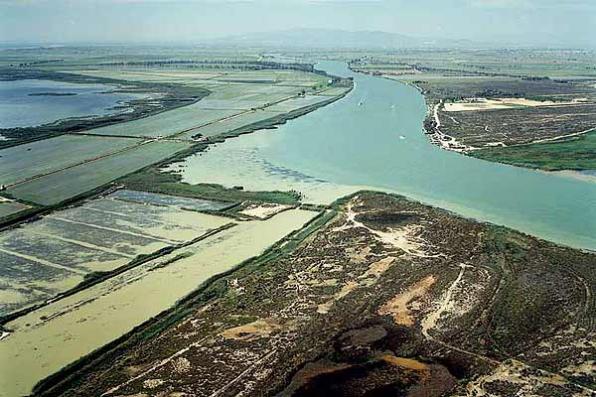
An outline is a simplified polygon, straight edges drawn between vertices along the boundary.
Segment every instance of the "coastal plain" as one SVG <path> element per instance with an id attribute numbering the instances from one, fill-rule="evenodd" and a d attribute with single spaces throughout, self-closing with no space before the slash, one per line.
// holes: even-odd
<path id="1" fill-rule="evenodd" d="M 547 62 L 512 70 L 497 64 L 490 69 L 486 58 L 454 81 L 452 68 L 439 67 L 454 55 L 419 53 L 365 55 L 361 53 L 270 55 L 263 52 L 156 48 L 150 57 L 144 49 L 109 47 L 80 56 L 80 49 L 7 50 L 6 79 L 46 78 L 72 82 L 92 81 L 144 94 L 138 102 L 121 103 L 128 116 L 91 116 L 7 131 L 0 147 L 0 326 L 0 396 L 86 396 L 335 395 L 358 396 L 375 394 L 480 396 L 521 394 L 591 396 L 595 389 L 594 278 L 595 254 L 588 249 L 572 249 L 506 228 L 466 218 L 395 195 L 361 190 L 365 182 L 384 190 L 404 189 L 416 197 L 414 178 L 443 207 L 453 200 L 462 208 L 484 196 L 471 188 L 464 201 L 441 195 L 442 185 L 457 185 L 440 174 L 465 169 L 487 171 L 478 160 L 439 150 L 427 143 L 422 124 L 423 97 L 412 88 L 365 74 L 406 81 L 422 89 L 429 106 L 425 132 L 444 148 L 500 162 L 507 150 L 542 169 L 592 169 L 591 134 L 578 128 L 593 128 L 593 71 L 581 68 L 591 59 L 568 63 L 574 79 Z M 561 226 L 552 239 L 591 246 L 591 195 L 564 201 L 571 213 L 565 225 L 545 216 L 544 223 Z M 532 191 L 525 187 L 562 179 L 492 164 L 503 191 L 520 174 L 519 213 Z M 558 196 L 540 195 L 530 209 L 552 213 L 552 201 L 590 189 L 567 181 Z M 496 128 L 500 115 L 513 127 L 498 136 L 505 146 L 494 145 L 497 135 L 480 132 L 478 120 Z M 231 147 L 236 149 L 219 163 L 200 162 Z M 313 59 L 338 58 L 346 63 L 315 64 Z M 527 79 L 547 70 L 553 79 Z M 266 155 L 282 141 L 277 160 Z M 572 229 L 581 205 L 589 209 Z M 341 128 L 330 128 L 329 117 L 342 122 Z M 545 147 L 561 152 L 556 167 L 553 153 Z M 433 164 L 430 180 L 422 169 Z M 317 156 L 322 161 L 299 167 Z M 489 213 L 494 201 L 482 204 Z"/>
<path id="2" fill-rule="evenodd" d="M 115 82 L 124 88 L 129 73 L 137 86 L 162 88 L 178 93 L 199 92 L 202 96 L 186 104 L 113 123 L 102 117 L 69 121 L 69 131 L 61 119 L 55 122 L 55 133 L 47 135 L 49 126 L 28 127 L 21 131 L 28 141 L 13 138 L 13 130 L 6 131 L 5 148 L 0 151 L 1 219 L 4 228 L 0 234 L 1 285 L 0 396 L 28 395 L 36 383 L 158 316 L 213 277 L 226 272 L 262 251 L 317 216 L 319 209 L 300 209 L 298 192 L 248 192 L 216 186 L 187 186 L 176 181 L 162 192 L 153 192 L 159 183 L 144 179 L 162 164 L 205 149 L 212 143 L 260 128 L 269 128 L 341 98 L 351 89 L 349 81 L 314 73 L 305 65 L 287 70 L 246 71 L 232 68 L 216 73 L 192 70 L 158 73 L 145 69 L 133 73 L 93 70 L 89 72 L 47 69 L 32 71 L 22 66 L 10 71 L 8 79 L 21 75 L 72 80 L 96 79 Z M 121 188 L 134 185 L 135 178 L 146 181 L 137 190 Z M 98 128 L 79 128 L 81 123 L 91 126 L 96 119 Z M 333 96 L 322 94 L 329 88 L 336 89 Z"/>
<path id="3" fill-rule="evenodd" d="M 37 389 L 40 395 L 83 396 L 93 393 L 109 396 L 159 396 L 262 395 L 307 396 L 333 395 L 360 396 L 373 393 L 436 396 L 540 395 L 591 396 L 594 390 L 594 299 L 594 254 L 566 249 L 507 229 L 476 222 L 395 196 L 362 191 L 335 203 L 334 210 L 236 271 L 215 281 L 208 289 L 200 291 L 153 324 L 136 330 L 117 344 L 104 349 Z"/>

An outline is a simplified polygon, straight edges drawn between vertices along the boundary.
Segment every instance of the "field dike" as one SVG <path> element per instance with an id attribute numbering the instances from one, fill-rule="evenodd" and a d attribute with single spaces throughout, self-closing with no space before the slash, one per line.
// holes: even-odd
<path id="1" fill-rule="evenodd" d="M 39 396 L 59 396 L 63 391 L 77 386 L 80 380 L 77 376 L 78 371 L 93 367 L 95 363 L 110 357 L 117 358 L 120 353 L 125 351 L 141 341 L 152 338 L 161 332 L 192 313 L 197 306 L 205 304 L 213 299 L 223 296 L 227 290 L 227 280 L 240 270 L 248 272 L 258 271 L 261 264 L 283 257 L 294 250 L 299 244 L 337 216 L 335 208 L 321 212 L 300 229 L 291 233 L 277 242 L 262 254 L 258 256 L 244 261 L 235 267 L 209 279 L 200 286 L 192 293 L 181 299 L 178 304 L 136 327 L 128 333 L 67 366 L 58 372 L 41 381 L 34 387 L 32 395 Z"/>
<path id="2" fill-rule="evenodd" d="M 73 288 L 69 290 L 59 294 L 53 298 L 39 304 L 31 306 L 2 317 L 0 317 L 0 331 L 4 330 L 2 327 L 6 324 L 20 317 L 53 303 L 82 291 L 95 285 L 117 276 L 125 272 L 150 261 L 169 254 L 182 248 L 189 246 L 237 225 L 231 222 L 217 228 L 212 229 L 193 239 L 183 243 L 164 247 L 152 253 L 144 255 L 138 255 L 135 259 L 120 267 L 111 271 L 105 272 L 96 272 L 88 274 L 83 281 Z"/>
<path id="3" fill-rule="evenodd" d="M 39 216 L 91 197 L 99 195 L 114 185 L 114 182 L 125 178 L 130 175 L 141 172 L 146 171 L 155 167 L 161 167 L 184 160 L 188 156 L 205 151 L 210 145 L 224 142 L 228 139 L 251 133 L 258 130 L 267 129 L 275 129 L 278 125 L 282 125 L 291 120 L 307 114 L 327 105 L 339 100 L 346 96 L 353 88 L 353 84 L 343 94 L 332 97 L 328 100 L 324 101 L 263 120 L 255 123 L 249 124 L 217 136 L 205 139 L 204 141 L 191 146 L 157 162 L 141 168 L 133 172 L 118 177 L 106 184 L 98 186 L 92 190 L 69 198 L 61 202 L 48 206 L 43 207 L 36 203 L 20 200 L 7 193 L 2 194 L 5 196 L 32 206 L 32 209 L 18 213 L 11 217 L 0 219 L 0 230 L 6 227 L 13 226 L 28 220 L 32 217 Z M 194 129 L 190 128 L 170 136 L 169 138 L 176 138 L 176 136 Z"/>

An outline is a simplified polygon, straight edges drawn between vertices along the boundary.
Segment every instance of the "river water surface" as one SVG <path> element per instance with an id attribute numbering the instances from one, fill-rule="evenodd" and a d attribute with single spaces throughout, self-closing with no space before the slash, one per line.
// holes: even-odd
<path id="1" fill-rule="evenodd" d="M 316 67 L 334 75 L 354 77 L 355 88 L 346 98 L 290 122 L 273 131 L 266 130 L 232 139 L 203 153 L 191 156 L 184 163 L 173 167 L 181 170 L 184 180 L 191 183 L 208 182 L 243 186 L 249 190 L 295 189 L 305 193 L 307 201 L 324 203 L 358 189 L 367 188 L 394 192 L 471 217 L 511 227 L 546 239 L 580 248 L 596 249 L 596 183 L 479 160 L 441 149 L 429 143 L 423 133 L 422 125 L 426 110 L 424 98 L 414 87 L 385 79 L 353 73 L 341 62 L 321 62 Z"/>

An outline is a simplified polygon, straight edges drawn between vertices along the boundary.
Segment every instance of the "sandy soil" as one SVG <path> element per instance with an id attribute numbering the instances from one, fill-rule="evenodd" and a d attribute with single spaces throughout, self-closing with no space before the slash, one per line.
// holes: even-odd
<path id="1" fill-rule="evenodd" d="M 287 205 L 280 204 L 264 203 L 259 204 L 252 204 L 247 206 L 247 207 L 238 213 L 260 219 L 265 219 L 278 213 L 291 208 L 291 206 Z"/>
<path id="2" fill-rule="evenodd" d="M 220 334 L 227 339 L 248 340 L 261 337 L 267 337 L 274 331 L 281 327 L 274 321 L 270 319 L 263 320 L 261 319 L 253 322 L 236 327 L 225 330 Z"/>
<path id="3" fill-rule="evenodd" d="M 378 315 L 391 315 L 393 318 L 395 323 L 401 325 L 410 326 L 414 325 L 414 319 L 410 310 L 410 303 L 425 295 L 430 287 L 436 282 L 436 278 L 432 275 L 424 278 L 413 285 L 404 292 L 397 295 L 378 310 Z"/>
<path id="4" fill-rule="evenodd" d="M 483 110 L 506 109 L 523 106 L 528 107 L 562 105 L 567 105 L 581 102 L 581 98 L 573 101 L 565 102 L 543 101 L 539 101 L 522 98 L 497 98 L 493 99 L 481 98 L 471 98 L 461 102 L 449 102 L 444 104 L 444 110 L 449 112 Z"/>
<path id="5" fill-rule="evenodd" d="M 572 170 L 564 170 L 560 171 L 543 171 L 547 173 L 559 175 L 564 177 L 576 179 L 594 183 L 596 183 L 596 175 L 591 175 Z"/>

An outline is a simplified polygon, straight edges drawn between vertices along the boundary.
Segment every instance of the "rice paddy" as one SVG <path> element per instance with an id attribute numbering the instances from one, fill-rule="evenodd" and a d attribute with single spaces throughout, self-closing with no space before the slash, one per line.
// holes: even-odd
<path id="1" fill-rule="evenodd" d="M 307 95 L 287 100 L 269 107 L 268 110 L 275 111 L 284 112 L 288 112 L 300 109 L 300 108 L 307 107 L 321 103 L 332 99 L 328 96 L 320 95 Z"/>
<path id="2" fill-rule="evenodd" d="M 29 393 L 35 383 L 77 359 L 126 333 L 139 324 L 155 316 L 198 287 L 210 277 L 230 269 L 247 259 L 257 255 L 292 231 L 298 229 L 315 216 L 315 212 L 293 209 L 278 214 L 267 220 L 242 222 L 237 225 L 173 253 L 148 262 L 108 280 L 42 308 L 7 324 L 7 329 L 11 332 L 0 344 L 0 370 L 0 396 L 9 396 Z M 227 223 L 228 219 L 199 214 L 205 220 L 215 220 L 220 223 Z"/>
<path id="3" fill-rule="evenodd" d="M 211 210 L 222 210 L 230 206 L 230 204 L 226 203 L 200 199 L 196 199 L 176 196 L 138 191 L 124 190 L 119 190 L 108 197 L 132 202 L 162 206 L 166 205 L 175 207 L 181 209 L 185 209 L 198 211 Z"/>
<path id="4" fill-rule="evenodd" d="M 288 192 L 254 193 L 229 188 L 226 202 L 175 196 L 168 190 L 161 194 L 122 189 L 114 182 L 141 169 L 159 163 L 194 148 L 198 137 L 227 137 L 245 127 L 283 121 L 287 113 L 328 101 L 329 96 L 303 95 L 312 88 L 319 88 L 328 82 L 325 76 L 293 70 L 113 70 L 93 69 L 74 73 L 124 80 L 174 84 L 208 89 L 211 95 L 195 103 L 142 118 L 102 127 L 68 131 L 52 138 L 23 144 L 0 151 L 0 185 L 6 185 L 0 205 L 0 219 L 33 208 L 44 216 L 3 231 L 0 235 L 0 317 L 4 320 L 0 345 L 0 397 L 28 394 L 36 383 L 67 365 L 121 336 L 170 307 L 214 276 L 227 271 L 263 251 L 316 216 L 316 212 L 294 208 L 298 199 Z M 253 198 L 243 217 L 229 213 L 213 214 Z M 290 205 L 264 205 L 261 201 L 275 200 L 277 196 L 292 200 Z M 206 198 L 224 199 L 219 193 Z"/>
<path id="5" fill-rule="evenodd" d="M 249 112 L 246 112 L 234 117 L 223 120 L 183 133 L 180 137 L 188 139 L 199 134 L 206 137 L 212 137 L 231 132 L 245 126 L 272 118 L 283 114 L 286 112 L 262 111 L 253 111 Z"/>
<path id="6" fill-rule="evenodd" d="M 188 106 L 172 110 L 161 114 L 140 119 L 121 124 L 112 125 L 86 131 L 83 133 L 89 133 L 110 136 L 141 137 L 162 137 L 171 136 L 184 130 L 201 125 L 207 124 L 223 118 L 229 117 L 239 112 L 233 109 L 202 109 L 199 102 Z"/>
<path id="7" fill-rule="evenodd" d="M 140 192 L 124 191 L 115 193 L 108 197 L 89 201 L 81 206 L 55 212 L 41 219 L 0 234 L 0 262 L 4 265 L 0 274 L 0 283 L 5 297 L 0 304 L 0 316 L 43 301 L 72 288 L 94 273 L 112 271 L 129 263 L 140 255 L 147 255 L 166 247 L 185 243 L 194 239 L 211 229 L 227 224 L 227 219 L 201 214 L 196 210 L 222 208 L 230 204 L 184 198 L 176 198 Z"/>
<path id="8" fill-rule="evenodd" d="M 97 188 L 125 175 L 169 157 L 180 151 L 190 147 L 190 143 L 178 142 L 152 142 L 115 155 L 84 163 L 12 187 L 7 190 L 9 194 L 18 199 L 43 205 L 54 205 Z"/>
<path id="9" fill-rule="evenodd" d="M 4 200 L 0 197 L 0 219 L 13 215 L 17 214 L 20 212 L 31 208 L 30 206 L 22 203 L 10 200 Z"/>
<path id="10" fill-rule="evenodd" d="M 65 135 L 53 138 L 3 149 L 0 153 L 0 184 L 9 185 L 26 180 L 39 175 L 49 173 L 94 158 L 100 157 L 139 144 L 142 140 L 109 138 L 89 136 L 81 136 Z"/>
<path id="11" fill-rule="evenodd" d="M 268 119 L 282 120 L 283 114 L 322 103 L 330 98 L 326 95 L 303 95 L 307 88 L 319 88 L 327 83 L 327 77 L 316 74 L 293 70 L 262 70 L 250 71 L 228 70 L 107 70 L 94 69 L 74 72 L 93 76 L 149 82 L 171 83 L 210 89 L 210 95 L 195 103 L 150 116 L 126 122 L 85 130 L 8 148 L 0 152 L 0 184 L 5 185 L 7 195 L 26 204 L 31 203 L 44 206 L 54 206 L 85 195 L 139 169 L 164 160 L 190 148 L 198 137 L 216 137 Z M 5 204 L 5 210 L 0 209 L 0 213 L 13 214 L 17 210 Z M 345 88 L 341 88 L 340 94 L 345 92 Z"/>

